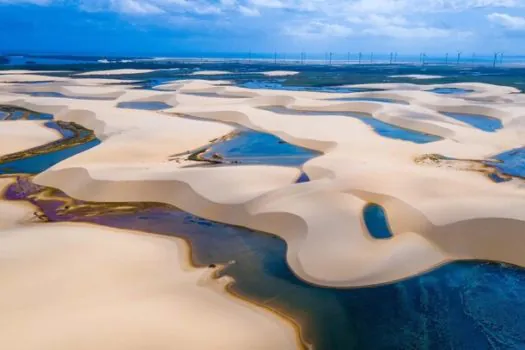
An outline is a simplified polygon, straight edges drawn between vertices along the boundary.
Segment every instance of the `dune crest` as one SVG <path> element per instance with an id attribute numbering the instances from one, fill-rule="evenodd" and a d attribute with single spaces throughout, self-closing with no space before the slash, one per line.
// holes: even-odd
<path id="1" fill-rule="evenodd" d="M 476 259 L 498 261 L 525 266 L 525 257 L 517 250 L 524 238 L 525 214 L 517 209 L 525 206 L 524 187 L 520 179 L 498 184 L 493 182 L 482 172 L 433 163 L 423 164 L 416 160 L 432 155 L 458 159 L 483 161 L 505 151 L 523 146 L 524 124 L 519 105 L 521 97 L 513 88 L 474 83 L 433 85 L 399 84 L 372 84 L 351 87 L 385 90 L 354 93 L 324 93 L 246 89 L 201 81 L 177 82 L 176 92 L 121 89 L 122 94 L 113 101 L 85 101 L 81 99 L 0 96 L 15 105 L 53 113 L 57 119 L 76 122 L 94 130 L 103 144 L 58 164 L 35 178 L 37 184 L 57 188 L 78 199 L 94 201 L 144 201 L 168 203 L 204 218 L 273 233 L 287 241 L 287 263 L 300 278 L 314 284 L 337 287 L 356 287 L 388 283 L 416 275 L 451 261 Z M 193 161 L 182 156 L 177 163 L 168 161 L 173 154 L 187 154 L 234 130 L 236 125 L 274 135 L 289 143 L 324 153 L 306 163 L 301 169 L 261 165 L 254 166 L 188 167 Z M 371 202 L 385 208 L 393 235 L 392 239 L 380 240 L 372 238 L 364 223 L 363 210 Z M 363 121 L 364 117 L 422 134 L 434 135 L 437 141 L 419 144 L 382 136 Z M 486 132 L 440 112 L 469 113 L 473 111 L 501 120 L 503 128 L 494 132 Z M 162 102 L 172 107 L 161 111 L 140 111 L 117 108 L 118 103 L 135 101 Z M 405 101 L 407 105 L 375 101 L 343 101 L 347 97 L 384 98 Z M 431 89 L 461 88 L 470 92 L 447 96 Z M 86 96 L 97 94 L 96 88 L 78 87 L 71 91 Z M 294 184 L 302 171 L 308 175 L 310 183 Z M 277 113 L 262 107 L 285 107 L 285 112 Z M 353 117 L 345 114 L 359 113 Z"/>

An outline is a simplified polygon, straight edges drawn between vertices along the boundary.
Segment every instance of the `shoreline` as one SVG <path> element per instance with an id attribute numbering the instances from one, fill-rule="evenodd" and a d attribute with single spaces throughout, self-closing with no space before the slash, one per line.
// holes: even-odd
<path id="1" fill-rule="evenodd" d="M 175 242 L 180 250 L 180 266 L 183 271 L 201 271 L 210 277 L 204 278 L 214 282 L 205 288 L 215 292 L 217 296 L 226 295 L 225 301 L 229 300 L 241 306 L 246 307 L 253 312 L 265 317 L 269 320 L 274 320 L 276 316 L 280 321 L 295 330 L 293 333 L 297 345 L 296 350 L 305 350 L 309 348 L 304 346 L 300 334 L 300 327 L 291 319 L 271 308 L 266 307 L 260 303 L 254 302 L 234 292 L 231 286 L 236 281 L 232 278 L 227 276 L 220 276 L 221 271 L 226 267 L 218 265 L 211 270 L 207 267 L 198 265 L 193 261 L 191 252 L 193 249 L 191 242 L 184 238 L 171 235 L 166 235 L 160 234 L 150 231 L 126 229 L 108 225 L 85 222 L 38 222 L 30 224 L 28 227 L 36 228 L 41 225 L 53 225 L 53 227 L 60 227 L 58 225 L 66 227 L 98 227 L 102 229 L 106 228 L 113 232 L 108 234 L 118 233 L 127 236 L 137 236 L 152 237 L 156 240 L 160 239 Z M 10 185 L 6 186 L 2 186 L 2 199 L 0 199 L 0 204 L 5 202 L 17 205 L 22 202 L 24 207 L 40 210 L 38 206 L 25 200 L 19 201 L 5 200 L 4 193 Z M 10 180 L 11 184 L 16 182 L 15 176 L 5 176 L 4 178 Z M 8 230 L 20 228 L 22 226 L 16 226 L 3 229 L 2 233 Z M 197 284 L 209 284 L 203 280 Z"/>

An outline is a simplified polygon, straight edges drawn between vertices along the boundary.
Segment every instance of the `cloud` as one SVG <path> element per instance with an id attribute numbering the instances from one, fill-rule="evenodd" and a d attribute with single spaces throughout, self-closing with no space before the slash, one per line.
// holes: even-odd
<path id="1" fill-rule="evenodd" d="M 240 13 L 246 16 L 260 16 L 260 14 L 259 10 L 255 8 L 251 8 L 244 6 L 239 6 L 239 8 L 238 8 Z"/>
<path id="2" fill-rule="evenodd" d="M 139 0 L 111 0 L 111 9 L 114 11 L 123 13 L 128 14 L 137 14 L 141 15 L 154 14 L 161 14 L 166 12 L 157 6 L 148 2 Z"/>
<path id="3" fill-rule="evenodd" d="M 521 30 L 525 30 L 525 17 L 512 16 L 504 13 L 492 13 L 487 16 L 488 20 L 506 29 L 511 30 L 519 31 Z"/>
<path id="4" fill-rule="evenodd" d="M 49 4 L 53 3 L 53 0 L 0 0 L 0 4 L 31 4 L 43 6 L 49 5 Z"/>
<path id="5" fill-rule="evenodd" d="M 386 38 L 399 39 L 413 39 L 419 45 L 426 45 L 425 39 L 461 39 L 471 37 L 476 33 L 483 33 L 491 29 L 482 27 L 487 20 L 507 31 L 525 30 L 525 17 L 519 17 L 516 13 L 524 14 L 525 0 L 0 0 L 0 4 L 32 4 L 45 6 L 52 5 L 75 7 L 92 12 L 111 12 L 121 14 L 124 19 L 142 25 L 150 25 L 155 22 L 168 24 L 180 17 L 193 18 L 205 27 L 214 27 L 226 22 L 231 24 L 231 33 L 245 33 L 250 30 L 260 33 L 266 32 L 271 37 L 283 32 L 287 37 L 303 38 L 304 40 L 325 38 L 340 39 L 351 36 L 366 41 L 367 39 L 386 42 Z M 504 9 L 513 9 L 512 15 L 506 14 Z"/>
<path id="6" fill-rule="evenodd" d="M 445 28 L 441 28 L 433 26 L 420 22 L 409 21 L 405 17 L 399 16 L 371 15 L 365 18 L 359 18 L 358 21 L 366 26 L 361 33 L 366 34 L 389 37 L 396 38 L 417 38 L 421 39 L 440 38 L 447 38 L 451 37 L 464 38 L 473 34 L 467 31 L 452 30 Z M 351 17 L 348 21 L 356 23 L 356 19 Z"/>
<path id="7" fill-rule="evenodd" d="M 296 25 L 286 26 L 284 28 L 284 33 L 289 36 L 304 38 L 319 38 L 348 37 L 354 33 L 350 27 L 339 24 L 333 24 L 324 22 L 322 21 L 317 20 L 302 24 L 298 23 Z"/>

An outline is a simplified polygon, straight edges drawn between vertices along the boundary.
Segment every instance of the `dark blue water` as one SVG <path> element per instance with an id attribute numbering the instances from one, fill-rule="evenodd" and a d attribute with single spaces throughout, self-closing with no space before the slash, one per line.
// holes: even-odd
<path id="1" fill-rule="evenodd" d="M 28 94 L 35 97 L 44 97 L 61 98 L 66 98 L 66 96 L 61 93 L 55 92 L 29 92 Z"/>
<path id="2" fill-rule="evenodd" d="M 494 132 L 502 128 L 503 126 L 500 120 L 486 116 L 482 115 L 478 115 L 461 113 L 449 113 L 445 112 L 441 113 L 447 116 L 463 122 L 468 124 L 474 127 L 487 132 Z"/>
<path id="3" fill-rule="evenodd" d="M 428 90 L 429 92 L 433 92 L 439 94 L 451 95 L 460 94 L 470 93 L 474 91 L 473 90 L 469 90 L 458 88 L 434 88 L 436 89 Z"/>
<path id="4" fill-rule="evenodd" d="M 53 115 L 45 113 L 41 113 L 22 109 L 13 107 L 9 107 L 9 113 L 5 110 L 0 110 L 0 121 L 5 120 L 19 120 L 23 119 L 30 120 L 53 120 Z"/>
<path id="5" fill-rule="evenodd" d="M 302 172 L 300 176 L 297 180 L 296 183 L 303 183 L 310 182 L 310 178 L 309 177 L 306 173 Z"/>
<path id="6" fill-rule="evenodd" d="M 20 65 L 54 65 L 77 64 L 82 64 L 91 63 L 91 61 L 84 60 L 71 58 L 72 59 L 64 59 L 40 57 L 13 56 L 8 56 L 9 62 L 7 65 L 17 66 Z"/>
<path id="7" fill-rule="evenodd" d="M 275 236 L 205 220 L 182 212 L 170 211 L 158 212 L 153 210 L 125 216 L 108 216 L 102 219 L 108 225 L 182 237 L 191 243 L 193 260 L 197 265 L 224 264 L 236 261 L 220 274 L 232 276 L 236 282 L 230 287 L 233 292 L 289 316 L 301 325 L 302 334 L 306 341 L 313 343 L 316 350 L 443 350 L 525 349 L 525 270 L 497 264 L 463 262 L 451 264 L 421 276 L 379 287 L 348 289 L 321 288 L 301 281 L 290 270 L 286 262 L 286 244 Z"/>
<path id="8" fill-rule="evenodd" d="M 307 86 L 287 86 L 277 81 L 250 81 L 239 84 L 240 88 L 241 87 L 253 89 L 269 89 L 274 90 L 297 91 L 305 91 L 322 92 L 341 93 L 362 92 L 371 90 L 356 88 L 349 88 L 334 86 L 321 86 L 317 87 Z"/>
<path id="9" fill-rule="evenodd" d="M 148 110 L 159 110 L 171 108 L 173 107 L 163 102 L 153 101 L 145 102 L 133 101 L 131 102 L 121 102 L 116 106 L 119 108 L 129 109 Z"/>
<path id="10" fill-rule="evenodd" d="M 516 148 L 518 149 L 511 150 L 498 155 L 493 158 L 501 162 L 486 162 L 486 164 L 493 166 L 498 169 L 501 173 L 512 176 L 519 177 L 525 177 L 525 148 Z"/>
<path id="11" fill-rule="evenodd" d="M 271 106 L 267 107 L 258 107 L 261 109 L 283 114 L 298 115 L 332 115 L 352 117 L 360 120 L 373 128 L 375 132 L 382 136 L 389 138 L 412 142 L 420 144 L 433 142 L 441 140 L 441 138 L 437 136 L 431 135 L 408 129 L 406 129 L 390 124 L 386 123 L 374 118 L 371 116 L 363 113 L 353 112 L 314 111 L 301 111 L 279 106 Z"/>
<path id="12" fill-rule="evenodd" d="M 101 142 L 97 139 L 81 144 L 75 145 L 47 153 L 41 154 L 35 154 L 25 158 L 0 164 L 0 175 L 5 174 L 14 174 L 18 173 L 29 174 L 37 174 L 44 171 L 58 163 L 66 159 L 91 148 L 99 144 Z M 54 122 L 50 122 L 45 125 L 60 132 L 64 139 L 72 138 L 74 135 L 73 131 L 62 128 Z"/>
<path id="13" fill-rule="evenodd" d="M 307 161 L 319 155 L 320 153 L 287 143 L 276 137 L 269 134 L 248 130 L 241 132 L 236 136 L 229 140 L 215 144 L 204 154 L 204 158 L 209 158 L 215 153 L 220 154 L 227 162 L 237 162 L 241 164 L 257 164 L 287 166 L 301 166 Z"/>
<path id="14" fill-rule="evenodd" d="M 368 231 L 374 238 L 379 239 L 385 239 L 393 237 L 389 227 L 384 209 L 380 206 L 375 204 L 369 204 L 364 208 L 363 215 L 364 221 Z"/>

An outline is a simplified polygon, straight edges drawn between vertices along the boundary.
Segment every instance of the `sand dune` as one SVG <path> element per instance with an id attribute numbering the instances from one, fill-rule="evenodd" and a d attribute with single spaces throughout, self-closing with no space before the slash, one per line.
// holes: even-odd
<path id="1" fill-rule="evenodd" d="M 261 72 L 261 74 L 271 77 L 277 77 L 290 76 L 299 74 L 299 72 L 293 71 L 268 71 L 266 72 Z"/>
<path id="2" fill-rule="evenodd" d="M 35 121 L 23 120 L 21 121 L 0 121 L 0 156 L 21 151 L 48 143 L 61 138 L 61 134 L 56 131 L 45 127 L 43 121 Z"/>
<path id="3" fill-rule="evenodd" d="M 228 71 L 210 70 L 204 70 L 200 71 L 196 71 L 191 73 L 191 75 L 195 75 L 198 76 L 202 75 L 205 76 L 220 75 L 224 75 L 233 74 L 233 73 Z"/>
<path id="4" fill-rule="evenodd" d="M 76 74 L 78 76 L 84 76 L 111 75 L 127 75 L 140 74 L 144 74 L 156 71 L 155 69 L 114 69 L 112 70 L 111 70 L 90 71 Z"/>
<path id="5" fill-rule="evenodd" d="M 18 203 L 0 200 L 0 231 L 14 228 L 31 223 L 34 217 L 33 215 L 34 209 L 30 204 L 22 203 Z M 4 189 L 13 182 L 13 179 L 5 178 L 0 177 L 0 193 L 3 193 Z"/>
<path id="6" fill-rule="evenodd" d="M 108 349 L 112 350 L 171 349 L 175 347 L 183 349 L 297 349 L 297 341 L 294 328 L 290 324 L 275 321 L 276 317 L 267 310 L 249 305 L 224 292 L 224 286 L 230 281 L 226 278 L 211 279 L 214 269 L 189 267 L 187 249 L 180 240 L 134 234 L 107 228 L 76 224 L 37 224 L 27 227 L 0 231 L 0 277 L 5 284 L 0 293 L 0 338 L 4 348 L 24 350 Z"/>
<path id="7" fill-rule="evenodd" d="M 523 240 L 522 233 L 525 227 L 525 215 L 516 209 L 525 206 L 524 188 L 520 179 L 497 185 L 480 172 L 415 162 L 420 156 L 434 154 L 463 159 L 487 159 L 497 154 L 523 145 L 524 118 L 519 105 L 521 99 L 514 88 L 475 83 L 434 85 L 398 84 L 380 84 L 352 86 L 387 90 L 348 94 L 244 89 L 203 81 L 183 81 L 172 84 L 163 91 L 128 90 L 122 87 L 122 94 L 114 101 L 93 101 L 23 97 L 12 104 L 49 112 L 54 110 L 58 119 L 73 121 L 93 129 L 103 143 L 95 148 L 64 161 L 35 178 L 38 184 L 59 188 L 75 198 L 99 201 L 152 201 L 169 203 L 202 217 L 273 233 L 285 239 L 288 244 L 287 260 L 294 272 L 305 281 L 325 286 L 354 287 L 387 283 L 412 276 L 453 260 L 480 259 L 499 261 L 525 266 L 525 259 L 517 249 Z M 234 166 L 215 168 L 185 168 L 189 161 L 169 162 L 170 156 L 197 148 L 233 130 L 233 124 L 275 135 L 290 143 L 322 152 L 322 156 L 309 160 L 302 169 L 312 181 L 304 184 L 293 183 L 300 173 L 299 169 L 270 166 Z M 361 120 L 344 116 L 348 112 L 365 113 L 379 121 L 439 137 L 437 142 L 418 144 L 381 136 Z M 363 208 L 369 203 L 378 203 L 386 209 L 394 237 L 387 240 L 372 239 L 363 222 Z M 448 111 L 463 113 L 480 112 L 502 121 L 503 129 L 489 133 L 440 113 Z M 160 112 L 118 109 L 116 105 L 122 101 L 159 101 L 174 107 Z M 375 101 L 349 101 L 335 100 L 349 97 L 382 97 L 409 102 L 405 105 Z M 436 88 L 455 88 L 469 90 L 465 95 L 444 95 L 429 91 Z M 97 93 L 97 88 L 75 87 L 75 91 L 85 97 Z M 266 106 L 280 106 L 296 112 L 289 114 L 260 109 Z M 194 119 L 178 118 L 177 114 L 188 115 Z"/>
<path id="8" fill-rule="evenodd" d="M 415 74 L 410 74 L 406 75 L 393 75 L 389 77 L 394 78 L 408 78 L 418 80 L 422 80 L 437 79 L 444 78 L 443 76 L 435 75 Z"/>

